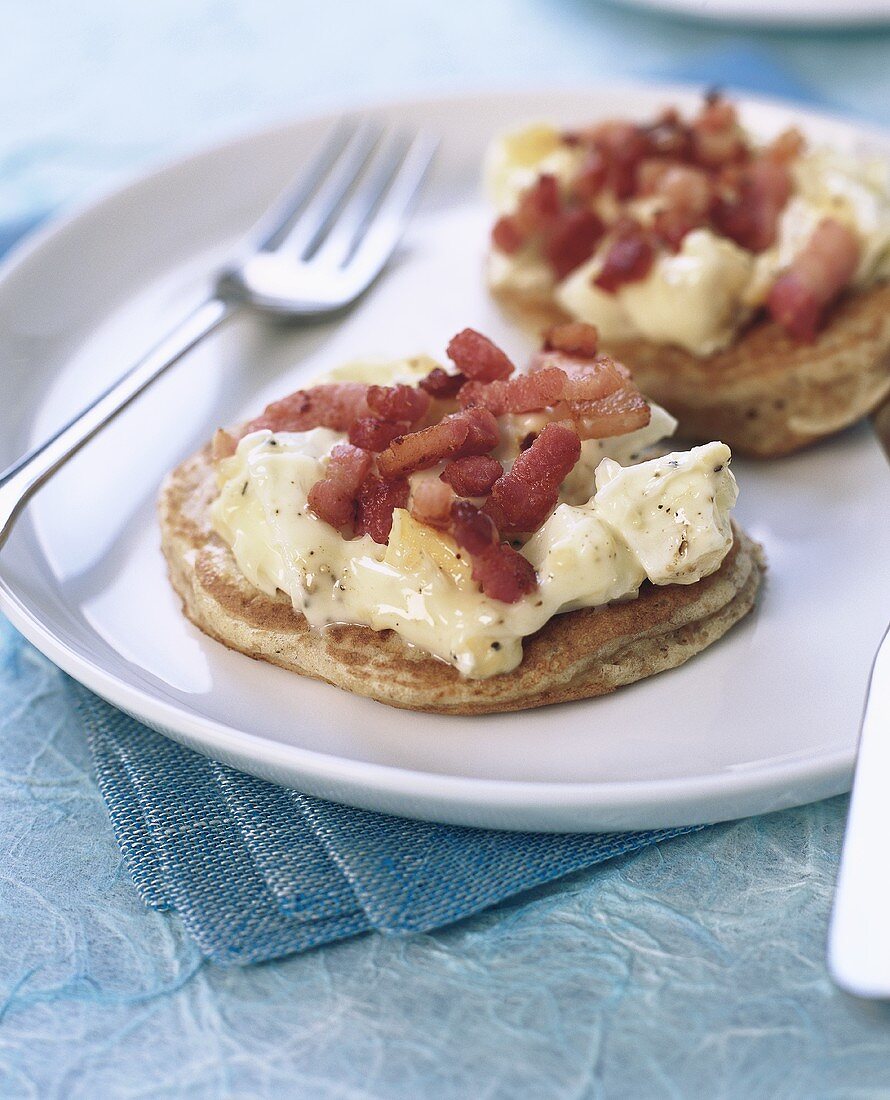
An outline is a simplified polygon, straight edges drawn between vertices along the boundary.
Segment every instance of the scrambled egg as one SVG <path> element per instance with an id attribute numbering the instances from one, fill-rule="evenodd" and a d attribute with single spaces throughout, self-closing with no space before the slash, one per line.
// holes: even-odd
<path id="1" fill-rule="evenodd" d="M 803 155 L 795 166 L 795 192 L 781 218 L 777 243 L 758 256 L 705 228 L 687 235 L 678 254 L 659 257 L 646 279 L 623 285 L 616 294 L 608 294 L 591 285 L 603 262 L 602 250 L 556 285 L 546 264 L 525 249 L 514 256 L 492 252 L 488 276 L 493 288 L 525 292 L 551 290 L 560 306 L 575 318 L 596 325 L 605 342 L 637 338 L 676 345 L 703 357 L 728 346 L 758 307 L 762 305 L 777 274 L 788 266 L 822 219 L 828 215 L 846 223 L 859 239 L 862 257 L 854 282 L 860 288 L 890 276 L 890 183 L 884 162 L 860 161 L 837 152 L 822 150 Z M 561 145 L 557 130 L 540 124 L 497 140 L 488 155 L 486 186 L 499 214 L 513 212 L 521 192 L 543 172 L 551 173 L 566 186 L 578 169 L 578 152 Z M 645 203 L 633 212 L 646 219 Z"/>
<path id="2" fill-rule="evenodd" d="M 255 432 L 241 440 L 235 454 L 219 465 L 220 494 L 213 507 L 214 529 L 230 547 L 245 578 L 268 595 L 283 590 L 314 627 L 343 621 L 396 631 L 405 642 L 449 662 L 467 676 L 481 678 L 512 670 L 522 659 L 522 638 L 540 629 L 556 613 L 635 597 L 645 579 L 657 584 L 692 583 L 716 570 L 733 543 L 728 514 L 738 495 L 727 447 L 719 442 L 626 467 L 618 459 L 630 461 L 674 426 L 672 419 L 656 406 L 648 428 L 615 439 L 585 441 L 581 460 L 564 486 L 563 501 L 521 550 L 538 572 L 538 589 L 511 605 L 484 597 L 473 580 L 471 563 L 450 537 L 416 522 L 406 510 L 396 509 L 389 545 L 376 544 L 368 535 L 348 541 L 309 510 L 306 495 L 323 474 L 328 454 L 344 435 L 321 428 L 299 433 Z M 385 380 L 402 380 L 417 369 L 407 362 L 392 369 Z M 337 372 L 340 379 L 356 377 L 361 365 Z"/>

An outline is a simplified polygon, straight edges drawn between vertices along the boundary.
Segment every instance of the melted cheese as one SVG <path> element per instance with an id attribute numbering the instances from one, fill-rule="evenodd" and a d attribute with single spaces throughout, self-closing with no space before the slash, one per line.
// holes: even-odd
<path id="1" fill-rule="evenodd" d="M 557 284 L 546 264 L 528 248 L 511 257 L 493 250 L 489 262 L 489 280 L 494 289 L 553 293 L 559 304 L 573 317 L 596 325 L 606 342 L 640 338 L 681 347 L 697 355 L 708 355 L 729 345 L 757 308 L 763 305 L 777 274 L 787 268 L 822 219 L 831 215 L 847 224 L 860 240 L 861 260 L 853 283 L 862 288 L 890 276 L 890 184 L 886 165 L 820 149 L 802 157 L 795 163 L 795 192 L 781 219 L 776 245 L 757 256 L 704 228 L 687 234 L 677 255 L 661 255 L 646 278 L 623 286 L 614 294 L 607 294 L 591 284 L 602 266 L 604 249 Z M 565 187 L 577 168 L 577 150 L 566 148 L 560 157 L 558 131 L 538 126 L 498 139 L 488 156 L 487 188 L 499 213 L 511 213 L 522 190 L 533 182 L 540 171 L 552 172 Z M 631 204 L 636 215 L 646 222 L 656 208 L 652 200 Z M 607 218 L 611 211 L 599 209 Z"/>
<path id="2" fill-rule="evenodd" d="M 253 585 L 270 595 L 282 590 L 315 628 L 340 621 L 395 631 L 405 642 L 454 665 L 467 677 L 485 677 L 511 670 L 522 660 L 522 640 L 560 612 L 634 597 L 646 578 L 657 584 L 690 583 L 716 570 L 733 541 L 727 514 L 737 495 L 726 446 L 717 442 L 626 468 L 608 457 L 598 463 L 595 493 L 579 504 L 562 503 L 521 550 L 538 572 L 539 588 L 511 606 L 485 597 L 472 580 L 470 564 L 450 538 L 416 523 L 406 511 L 397 509 L 388 546 L 377 545 L 367 536 L 347 541 L 308 510 L 307 491 L 324 473 L 328 453 L 343 435 L 320 428 L 301 433 L 256 432 L 242 439 L 234 456 L 219 463 L 220 494 L 213 507 L 213 527 L 231 548 L 240 570 Z"/>

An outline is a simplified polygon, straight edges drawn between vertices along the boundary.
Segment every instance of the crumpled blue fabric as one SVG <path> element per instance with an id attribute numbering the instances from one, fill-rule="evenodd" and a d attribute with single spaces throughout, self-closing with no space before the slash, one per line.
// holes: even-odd
<path id="1" fill-rule="evenodd" d="M 429 931 L 483 910 L 515 894 L 614 857 L 691 830 L 681 829 L 600 835 L 533 834 L 455 827 L 404 819 L 326 802 L 247 776 L 178 745 L 120 712 L 71 680 L 68 687 L 87 729 L 99 786 L 134 883 L 147 906 L 176 911 L 204 954 L 223 965 L 259 962 L 368 931 L 398 934 Z"/>

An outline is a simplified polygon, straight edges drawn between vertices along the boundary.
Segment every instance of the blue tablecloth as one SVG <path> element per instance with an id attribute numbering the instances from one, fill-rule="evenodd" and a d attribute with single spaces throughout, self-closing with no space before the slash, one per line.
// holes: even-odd
<path id="1" fill-rule="evenodd" d="M 265 966 L 226 971 L 203 961 L 174 918 L 145 910 L 125 873 L 90 768 L 84 736 L 56 671 L 4 624 L 0 630 L 0 1096 L 230 1095 L 340 1097 L 813 1096 L 887 1095 L 890 1090 L 890 1009 L 856 1003 L 833 989 L 824 967 L 824 939 L 845 810 L 844 799 L 708 830 L 613 862 L 441 932 L 403 939 L 369 936 Z M 743 31 L 666 20 L 581 0 L 457 0 L 438 7 L 409 0 L 283 6 L 275 0 L 160 0 L 141 6 L 86 0 L 66 7 L 22 4 L 4 13 L 3 103 L 12 104 L 0 133 L 0 220 L 11 221 L 106 184 L 157 156 L 251 123 L 326 104 L 422 90 L 601 79 L 611 74 L 689 72 L 712 76 L 714 51 L 738 48 Z M 785 65 L 791 93 L 798 80 L 838 107 L 890 122 L 890 37 L 875 30 L 840 34 L 773 33 L 757 41 Z"/>

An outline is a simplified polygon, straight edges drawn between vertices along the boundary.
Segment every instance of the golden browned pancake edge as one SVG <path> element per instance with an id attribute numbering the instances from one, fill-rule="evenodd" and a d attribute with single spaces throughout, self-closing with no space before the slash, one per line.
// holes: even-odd
<path id="1" fill-rule="evenodd" d="M 271 598 L 255 588 L 242 576 L 230 551 L 211 529 L 210 506 L 218 492 L 209 446 L 177 467 L 166 479 L 158 501 L 163 547 L 172 583 L 182 600 L 184 613 L 202 631 L 232 649 L 396 707 L 459 715 L 505 712 L 600 695 L 630 682 L 679 665 L 718 639 L 753 607 L 764 567 L 760 548 L 737 529 L 734 546 L 718 572 L 691 586 L 644 587 L 637 600 L 556 616 L 525 642 L 523 663 L 514 671 L 484 680 L 466 680 L 452 666 L 408 648 L 393 631 L 377 631 L 357 625 L 336 625 L 320 630 L 311 628 L 282 592 Z"/>
<path id="2" fill-rule="evenodd" d="M 874 410 L 890 392 L 890 282 L 844 297 L 830 312 L 828 323 L 813 344 L 799 344 L 787 336 L 779 325 L 764 318 L 754 323 L 728 348 L 703 359 L 679 348 L 638 340 L 602 344 L 604 350 L 625 362 L 642 392 L 668 409 L 679 420 L 679 434 L 695 443 L 721 439 L 737 452 L 757 457 L 774 457 L 790 453 L 842 429 Z M 536 335 L 553 324 L 569 319 L 547 293 L 528 294 L 493 289 L 491 293 L 509 316 Z"/>

